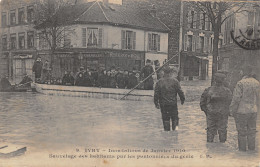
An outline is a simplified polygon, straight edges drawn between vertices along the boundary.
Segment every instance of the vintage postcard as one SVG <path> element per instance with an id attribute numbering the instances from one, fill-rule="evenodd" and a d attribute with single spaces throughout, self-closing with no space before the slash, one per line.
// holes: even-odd
<path id="1" fill-rule="evenodd" d="M 260 107 L 260 1 L 205 1 L 165 0 L 0 0 L 0 141 L 0 167 L 183 167 L 200 167 L 204 166 L 227 167 L 260 167 L 259 151 Z"/>

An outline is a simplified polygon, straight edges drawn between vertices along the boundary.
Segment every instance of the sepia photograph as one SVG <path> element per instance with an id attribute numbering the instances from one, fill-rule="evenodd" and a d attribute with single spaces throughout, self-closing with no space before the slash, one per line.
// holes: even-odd
<path id="1" fill-rule="evenodd" d="M 218 0 L 214 1 L 206 0 L 0 0 L 0 167 L 210 167 L 260 167 L 259 149 L 260 143 L 260 65 L 260 0 Z"/>

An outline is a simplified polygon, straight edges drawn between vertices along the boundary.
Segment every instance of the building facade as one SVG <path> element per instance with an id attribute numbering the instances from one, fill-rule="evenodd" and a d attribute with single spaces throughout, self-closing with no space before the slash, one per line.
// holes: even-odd
<path id="1" fill-rule="evenodd" d="M 22 1 L 11 1 L 1 0 L 1 29 L 0 33 L 1 37 L 1 50 L 0 57 L 1 59 L 0 70 L 2 74 L 8 74 L 11 79 L 14 79 L 14 82 L 18 82 L 15 80 L 21 80 L 25 74 L 32 76 L 31 67 L 32 69 L 33 58 L 36 54 L 35 41 L 35 31 L 32 24 L 34 20 L 34 14 L 35 8 L 34 1 L 20 0 Z"/>
<path id="2" fill-rule="evenodd" d="M 140 70 L 145 65 L 145 61 L 149 59 L 153 61 L 157 60 L 162 64 L 168 57 L 168 33 L 169 29 L 157 18 L 152 16 L 149 12 L 145 12 L 135 9 L 130 9 L 118 4 L 114 4 L 107 2 L 94 1 L 89 3 L 82 2 L 78 4 L 71 5 L 70 9 L 74 15 L 70 21 L 71 24 L 66 26 L 70 33 L 66 34 L 53 54 L 50 54 L 50 47 L 47 40 L 41 36 L 41 28 L 34 29 L 32 22 L 33 15 L 30 11 L 34 11 L 36 5 L 31 5 L 35 2 L 16 4 L 12 7 L 8 4 L 9 8 L 5 7 L 2 11 L 1 24 L 2 49 L 1 56 L 7 60 L 7 71 L 17 84 L 26 73 L 32 76 L 32 67 L 35 59 L 40 56 L 44 62 L 46 60 L 52 61 L 51 56 L 53 56 L 53 63 L 52 76 L 57 78 L 62 77 L 64 71 L 68 71 L 77 72 L 80 66 L 91 69 L 96 70 L 102 67 L 108 70 L 113 66 L 118 67 L 124 70 L 131 70 L 135 69 Z"/>
<path id="3" fill-rule="evenodd" d="M 213 43 L 214 35 L 212 31 L 212 27 L 210 22 L 206 14 L 200 11 L 193 6 L 195 5 L 190 5 L 190 2 L 184 1 L 183 4 L 183 11 L 182 20 L 183 24 L 182 29 L 182 37 L 180 58 L 181 74 L 183 80 L 204 80 L 210 78 L 212 69 L 212 59 Z M 220 38 L 222 41 L 222 35 Z"/>

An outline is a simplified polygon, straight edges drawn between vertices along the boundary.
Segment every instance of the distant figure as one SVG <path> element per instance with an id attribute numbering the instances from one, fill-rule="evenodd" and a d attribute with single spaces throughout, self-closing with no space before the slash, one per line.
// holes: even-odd
<path id="1" fill-rule="evenodd" d="M 9 81 L 8 79 L 8 75 L 5 76 L 4 75 L 1 79 L 0 84 L 0 90 L 3 91 L 10 91 L 14 88 L 13 87 Z"/>
<path id="2" fill-rule="evenodd" d="M 170 119 L 172 122 L 172 130 L 174 131 L 178 125 L 179 123 L 178 115 L 177 98 L 177 94 L 179 95 L 181 102 L 182 106 L 184 104 L 185 98 L 184 94 L 178 81 L 173 76 L 172 78 L 173 72 L 173 70 L 169 67 L 168 67 L 164 69 L 164 77 L 162 78 L 156 83 L 154 95 L 154 103 L 157 109 L 161 109 L 163 124 L 165 132 L 166 131 L 170 131 Z"/>
<path id="3" fill-rule="evenodd" d="M 117 72 L 114 66 L 112 66 L 110 72 L 109 71 L 108 82 L 108 87 L 111 88 L 117 88 L 116 76 Z"/>
<path id="4" fill-rule="evenodd" d="M 123 89 L 126 87 L 124 75 L 123 70 L 119 69 L 118 73 L 116 74 L 116 78 L 117 86 L 118 88 Z"/>
<path id="5" fill-rule="evenodd" d="M 214 141 L 214 137 L 217 133 L 218 131 L 219 136 L 219 140 L 222 144 L 226 141 L 227 137 L 227 129 L 229 110 L 229 106 L 232 98 L 232 94 L 230 90 L 223 85 L 224 80 L 226 76 L 225 75 L 220 73 L 216 73 L 214 77 L 215 79 L 215 85 L 212 86 L 206 89 L 205 90 L 202 95 L 200 100 L 200 104 L 201 110 L 205 113 L 207 120 L 207 142 L 212 142 Z"/>
<path id="6" fill-rule="evenodd" d="M 51 75 L 50 72 L 51 71 L 50 64 L 48 60 L 47 59 L 43 65 L 42 72 L 42 83 L 46 83 L 50 82 Z"/>
<path id="7" fill-rule="evenodd" d="M 22 85 L 22 87 L 31 87 L 31 85 L 32 79 L 26 74 L 25 76 L 19 84 L 20 85 Z"/>
<path id="8" fill-rule="evenodd" d="M 97 85 L 95 86 L 106 88 L 107 86 L 108 77 L 105 70 L 101 70 L 98 76 Z"/>
<path id="9" fill-rule="evenodd" d="M 239 151 L 246 151 L 248 145 L 248 150 L 255 150 L 256 126 L 257 116 L 257 112 L 260 112 L 260 86 L 259 81 L 257 81 L 254 77 L 253 71 L 253 67 L 251 66 L 246 66 L 241 72 L 241 73 L 244 77 L 237 83 L 233 93 L 233 98 L 230 107 L 230 112 L 231 116 L 234 116 L 238 133 L 238 143 Z"/>
<path id="10" fill-rule="evenodd" d="M 137 79 L 136 74 L 131 71 L 129 71 L 129 75 L 128 79 L 127 88 L 130 89 L 134 88 L 137 84 L 138 86 L 138 77 Z"/>
<path id="11" fill-rule="evenodd" d="M 84 86 L 89 87 L 93 87 L 94 83 L 94 79 L 93 79 L 91 71 L 87 68 L 86 72 L 83 74 L 84 82 Z"/>
<path id="12" fill-rule="evenodd" d="M 147 78 L 148 76 L 154 72 L 154 70 L 151 64 L 151 60 L 147 59 L 146 64 L 141 71 L 141 75 L 143 79 Z M 145 81 L 144 82 L 144 89 L 147 90 L 153 90 L 153 84 L 154 84 L 152 76 L 151 76 Z"/>
<path id="13" fill-rule="evenodd" d="M 62 79 L 62 85 L 73 86 L 74 84 L 74 78 L 72 72 L 70 73 L 66 71 L 65 71 L 64 75 Z"/>
<path id="14" fill-rule="evenodd" d="M 84 74 L 85 72 L 84 67 L 80 67 L 79 73 L 78 71 L 75 78 L 75 85 L 78 86 L 84 86 Z"/>
<path id="15" fill-rule="evenodd" d="M 43 65 L 42 60 L 41 62 L 41 57 L 38 57 L 34 63 L 32 70 L 35 74 L 35 82 L 38 83 L 40 82 L 41 78 L 42 71 Z"/>

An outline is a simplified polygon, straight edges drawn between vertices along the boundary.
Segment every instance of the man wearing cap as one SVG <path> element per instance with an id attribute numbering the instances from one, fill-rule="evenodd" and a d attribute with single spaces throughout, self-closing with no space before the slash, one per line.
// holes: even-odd
<path id="1" fill-rule="evenodd" d="M 231 116 L 234 116 L 238 133 L 238 143 L 239 151 L 246 151 L 248 146 L 248 150 L 255 150 L 256 127 L 257 112 L 259 112 L 260 110 L 260 95 L 259 97 L 260 86 L 259 81 L 257 81 L 254 77 L 253 71 L 253 67 L 251 66 L 247 66 L 241 71 L 244 76 L 236 85 L 235 90 L 234 88 L 233 98 L 230 107 L 230 112 Z"/>
<path id="2" fill-rule="evenodd" d="M 143 78 L 144 79 L 146 78 L 154 72 L 154 70 L 151 64 L 151 60 L 147 59 L 146 64 L 141 71 L 141 75 Z M 153 90 L 153 84 L 154 84 L 152 76 L 149 77 L 149 78 L 144 81 L 144 89 L 147 90 Z"/>
<path id="3" fill-rule="evenodd" d="M 41 60 L 41 57 L 38 57 L 34 63 L 33 68 L 32 66 L 32 70 L 35 74 L 35 82 L 38 82 L 36 83 L 40 82 L 42 72 L 43 64 Z"/>
<path id="4" fill-rule="evenodd" d="M 175 130 L 177 125 L 178 125 L 178 117 L 177 98 L 177 94 L 179 95 L 181 102 L 182 106 L 184 104 L 185 98 L 184 94 L 179 83 L 176 78 L 172 77 L 173 73 L 173 71 L 170 67 L 166 67 L 164 70 L 164 77 L 162 78 L 156 83 L 154 95 L 154 103 L 157 109 L 161 109 L 163 124 L 165 132 L 166 131 L 170 131 L 170 119 L 172 122 L 172 130 Z"/>
<path id="5" fill-rule="evenodd" d="M 218 131 L 219 136 L 219 140 L 222 144 L 226 141 L 227 137 L 227 129 L 229 110 L 229 106 L 232 98 L 232 94 L 230 90 L 223 85 L 223 82 L 226 76 L 225 74 L 220 73 L 216 73 L 214 77 L 215 81 L 214 85 L 206 89 L 205 90 L 202 95 L 200 100 L 200 104 L 201 110 L 205 112 L 207 123 L 207 142 L 212 142 L 214 141 L 214 137 L 217 133 Z"/>

